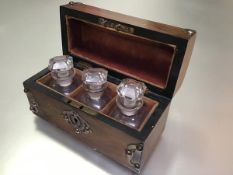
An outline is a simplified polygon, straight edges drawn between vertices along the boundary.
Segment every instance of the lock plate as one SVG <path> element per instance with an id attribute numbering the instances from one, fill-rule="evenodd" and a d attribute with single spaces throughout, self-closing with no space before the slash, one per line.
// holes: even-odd
<path id="1" fill-rule="evenodd" d="M 88 122 L 83 119 L 78 113 L 79 112 L 73 111 L 63 111 L 63 114 L 62 114 L 65 121 L 71 125 L 75 129 L 75 133 L 78 134 L 91 134 L 92 132 L 92 130 Z"/>

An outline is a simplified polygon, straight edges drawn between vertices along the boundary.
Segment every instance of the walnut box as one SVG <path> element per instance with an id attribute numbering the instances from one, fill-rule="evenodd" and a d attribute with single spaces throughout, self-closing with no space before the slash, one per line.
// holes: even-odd
<path id="1" fill-rule="evenodd" d="M 30 106 L 30 110 L 35 114 L 62 129 L 89 146 L 94 149 L 135 172 L 139 174 L 143 166 L 149 158 L 161 135 L 165 127 L 169 109 L 169 105 L 174 95 L 180 87 L 187 69 L 193 48 L 196 35 L 194 30 L 180 28 L 141 19 L 78 3 L 72 2 L 68 4 L 60 7 L 60 12 L 63 54 L 72 56 L 74 60 L 76 85 L 74 84 L 72 92 L 68 94 L 64 94 L 60 89 L 53 86 L 53 80 L 51 76 L 50 71 L 46 68 L 30 78 L 23 83 L 25 92 L 28 98 Z M 114 110 L 117 110 L 116 103 L 116 87 L 123 79 L 128 77 L 146 83 L 147 89 L 144 98 L 144 104 L 140 112 L 140 117 L 135 117 L 131 124 L 127 124 L 123 121 L 113 117 Z M 103 108 L 97 109 L 89 106 L 80 100 L 83 93 L 83 87 L 80 79 L 83 69 L 88 67 L 101 67 L 108 70 L 108 86 L 106 90 L 107 100 Z"/>

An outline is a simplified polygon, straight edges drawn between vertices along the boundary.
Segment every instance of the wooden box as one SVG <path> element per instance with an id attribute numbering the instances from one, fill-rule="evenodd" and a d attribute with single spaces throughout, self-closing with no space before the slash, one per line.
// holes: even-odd
<path id="1" fill-rule="evenodd" d="M 46 68 L 24 82 L 24 88 L 30 104 L 30 108 L 33 113 L 64 130 L 92 148 L 112 159 L 135 172 L 139 173 L 151 154 L 159 139 L 164 129 L 168 115 L 169 105 L 175 92 L 179 89 L 183 80 L 191 55 L 196 35 L 195 31 L 188 29 L 184 29 L 124 15 L 117 13 L 78 3 L 70 3 L 60 7 L 60 11 L 63 51 L 64 55 L 73 55 L 76 74 L 77 83 L 72 92 L 68 94 L 64 94 L 51 85 L 52 80 L 49 70 Z M 144 101 L 145 102 L 141 112 L 143 114 L 141 118 L 135 118 L 135 123 L 128 125 L 112 116 L 112 113 L 115 109 L 116 87 L 122 80 L 128 77 L 144 82 L 148 89 L 145 94 Z M 79 97 L 83 90 L 80 79 L 82 70 L 88 67 L 101 67 L 108 70 L 108 86 L 107 93 L 110 99 L 102 109 L 95 109 L 79 101 Z"/>

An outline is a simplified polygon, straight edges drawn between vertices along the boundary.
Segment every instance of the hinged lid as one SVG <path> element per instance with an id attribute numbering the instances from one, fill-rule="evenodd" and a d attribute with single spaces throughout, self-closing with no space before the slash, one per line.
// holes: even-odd
<path id="1" fill-rule="evenodd" d="M 109 70 L 110 75 L 120 79 L 130 77 L 145 82 L 149 90 L 155 93 L 171 98 L 176 90 L 180 87 L 191 55 L 196 34 L 194 30 L 188 30 L 163 24 L 153 22 L 137 18 L 124 15 L 79 3 L 71 3 L 60 7 L 61 18 L 63 53 L 74 56 L 74 61 L 85 61 L 95 66 L 104 67 Z"/>

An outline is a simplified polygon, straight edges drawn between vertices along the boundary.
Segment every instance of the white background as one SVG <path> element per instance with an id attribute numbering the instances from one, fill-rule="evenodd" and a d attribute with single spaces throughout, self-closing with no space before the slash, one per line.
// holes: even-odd
<path id="1" fill-rule="evenodd" d="M 150 160 L 144 169 L 143 175 L 233 175 L 233 169 L 233 57 L 233 1 L 221 0 L 160 0 L 136 0 L 114 1 L 104 0 L 100 1 L 90 0 L 82 2 L 129 15 L 164 23 L 197 30 L 198 35 L 189 67 L 183 84 L 179 92 L 173 99 L 166 128 L 162 137 Z M 40 0 L 34 1 L 24 0 L 0 0 L 0 95 L 0 175 L 61 175 L 65 174 L 110 175 L 126 175 L 132 173 L 106 158 L 92 151 L 63 132 L 44 121 L 34 116 L 28 109 L 29 105 L 23 90 L 22 82 L 47 66 L 49 58 L 62 54 L 60 31 L 59 6 L 69 1 L 52 1 Z"/>

